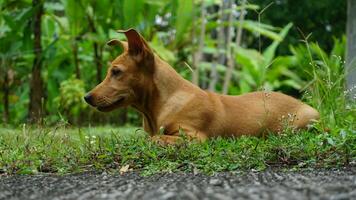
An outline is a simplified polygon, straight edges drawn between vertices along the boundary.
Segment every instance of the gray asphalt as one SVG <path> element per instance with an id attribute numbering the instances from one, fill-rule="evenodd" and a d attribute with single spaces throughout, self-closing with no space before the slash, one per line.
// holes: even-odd
<path id="1" fill-rule="evenodd" d="M 181 173 L 159 174 L 147 177 L 143 177 L 135 172 L 130 172 L 122 175 L 118 174 L 96 173 L 86 173 L 60 176 L 47 174 L 27 176 L 0 176 L 0 199 L 4 199 L 8 200 L 15 199 L 49 199 L 53 200 L 68 199 L 123 199 L 127 200 L 146 199 L 189 199 L 193 200 L 200 199 L 271 199 L 275 200 L 282 199 L 356 199 L 356 167 L 335 170 L 304 170 L 299 172 L 276 170 L 269 170 L 262 172 L 248 172 L 220 173 L 210 176 L 199 174 Z"/>

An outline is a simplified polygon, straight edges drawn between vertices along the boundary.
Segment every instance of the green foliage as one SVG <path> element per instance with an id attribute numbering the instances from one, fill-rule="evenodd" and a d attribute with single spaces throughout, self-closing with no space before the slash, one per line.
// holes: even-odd
<path id="1" fill-rule="evenodd" d="M 179 0 L 178 2 L 177 0 L 178 7 L 176 11 L 175 27 L 176 31 L 176 42 L 178 45 L 181 41 L 182 42 L 184 36 L 188 36 L 187 32 L 189 32 L 189 26 L 190 28 L 192 24 L 193 10 L 193 1 L 189 0 Z"/>
<path id="2" fill-rule="evenodd" d="M 347 72 L 344 71 L 345 62 L 343 59 L 345 42 L 345 38 L 341 39 L 342 40 L 335 39 L 334 48 L 330 54 L 327 53 L 316 43 L 309 44 L 307 40 L 305 46 L 300 46 L 296 48 L 292 48 L 294 55 L 298 58 L 296 64 L 298 66 L 302 65 L 304 68 L 304 75 L 306 76 L 306 80 L 311 80 L 305 87 L 306 91 L 305 98 L 308 102 L 320 111 L 324 123 L 321 125 L 325 128 L 329 128 L 331 127 L 337 130 L 344 128 L 356 129 L 355 122 L 355 118 L 356 108 L 355 101 L 348 99 L 348 94 L 350 91 L 345 90 L 345 77 Z M 309 59 L 305 59 L 305 55 L 308 55 Z M 310 62 L 307 65 L 306 62 Z"/>
<path id="3" fill-rule="evenodd" d="M 28 90 L 28 85 L 24 85 L 21 83 L 29 80 L 27 76 L 30 70 L 30 66 L 28 64 L 33 62 L 33 55 L 29 53 L 29 52 L 32 47 L 31 35 L 25 33 L 30 31 L 29 22 L 32 16 L 33 9 L 29 7 L 29 1 L 18 1 L 16 6 L 12 6 L 8 9 L 4 9 L 5 5 L 10 4 L 9 2 L 2 2 L 0 5 L 1 9 L 0 16 L 0 82 L 1 90 L 6 83 L 10 91 L 14 91 L 9 94 L 10 110 L 10 117 L 9 121 L 12 123 L 17 123 L 24 120 L 27 114 L 27 108 L 28 98 L 27 94 Z M 0 91 L 1 102 L 0 113 L 4 113 L 2 100 L 5 98 L 3 91 Z M 5 84 L 5 75 L 8 75 L 8 80 Z"/>
<path id="4" fill-rule="evenodd" d="M 268 4 L 273 3 L 267 10 L 265 10 L 261 16 L 261 22 L 279 27 L 283 26 L 288 23 L 291 22 L 296 26 L 291 30 L 289 35 L 281 45 L 278 51 L 279 54 L 287 54 L 289 51 L 289 46 L 298 44 L 301 38 L 300 30 L 306 34 L 312 33 L 311 38 L 312 41 L 318 41 L 319 45 L 329 53 L 333 47 L 333 41 L 330 39 L 332 35 L 337 38 L 341 38 L 345 34 L 346 20 L 347 1 L 324 0 L 322 1 L 298 0 L 299 1 L 285 0 L 272 1 L 270 0 L 251 0 L 250 3 L 259 5 L 262 8 L 266 7 Z M 256 20 L 257 16 L 252 12 L 248 13 L 248 19 Z M 267 46 L 269 42 L 262 38 L 262 45 Z M 253 43 L 255 47 L 259 45 L 259 41 L 255 39 Z"/>
<path id="5" fill-rule="evenodd" d="M 63 82 L 60 84 L 59 95 L 54 100 L 54 102 L 57 106 L 59 111 L 64 114 L 65 118 L 73 120 L 78 119 L 83 112 L 88 106 L 84 101 L 83 98 L 85 96 L 85 92 L 84 81 L 80 80 L 73 77 Z"/>
<path id="6" fill-rule="evenodd" d="M 141 14 L 143 10 L 143 0 L 124 0 L 123 5 L 124 16 L 125 28 L 129 28 L 133 25 L 137 25 L 137 24 L 142 16 Z"/>
<path id="7" fill-rule="evenodd" d="M 283 74 L 282 75 L 282 70 L 276 68 L 281 68 L 286 69 L 286 67 L 280 64 L 278 65 L 273 65 L 275 60 L 275 53 L 277 48 L 281 41 L 280 40 L 276 40 L 261 53 L 256 50 L 252 49 L 248 49 L 242 48 L 237 49 L 236 61 L 242 68 L 240 72 L 239 82 L 240 90 L 238 93 L 244 93 L 254 91 L 254 90 L 263 88 L 269 90 L 275 90 L 277 85 L 280 87 L 287 82 L 278 82 Z M 277 36 L 283 39 L 287 34 L 289 30 L 292 26 L 292 24 L 289 24 L 283 28 Z M 271 73 L 269 71 L 272 65 L 273 69 Z M 231 90 L 235 90 L 233 86 L 231 86 Z M 293 76 L 288 77 L 293 79 Z"/>
<path id="8" fill-rule="evenodd" d="M 69 33 L 74 37 L 75 37 L 80 34 L 85 30 L 84 22 L 86 19 L 85 9 L 83 9 L 85 5 L 82 3 L 87 1 L 77 0 L 64 0 L 62 1 L 64 8 L 64 9 L 66 16 L 67 17 L 63 19 L 66 19 L 69 26 Z"/>
<path id="9" fill-rule="evenodd" d="M 245 20 L 241 25 L 244 29 L 253 33 L 257 33 L 270 39 L 278 41 L 282 41 L 285 36 L 283 38 L 277 33 L 274 32 L 278 29 L 276 27 L 256 21 L 249 20 Z M 236 22 L 236 25 L 240 26 L 239 22 Z"/>

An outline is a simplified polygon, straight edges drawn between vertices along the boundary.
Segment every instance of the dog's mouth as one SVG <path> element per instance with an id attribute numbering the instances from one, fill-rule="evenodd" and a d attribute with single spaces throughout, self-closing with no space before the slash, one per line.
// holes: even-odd
<path id="1" fill-rule="evenodd" d="M 113 103 L 109 105 L 101 106 L 97 106 L 97 110 L 101 111 L 102 112 L 108 112 L 113 110 L 118 107 L 122 106 L 125 102 L 126 98 L 126 96 L 121 96 L 120 98 Z"/>

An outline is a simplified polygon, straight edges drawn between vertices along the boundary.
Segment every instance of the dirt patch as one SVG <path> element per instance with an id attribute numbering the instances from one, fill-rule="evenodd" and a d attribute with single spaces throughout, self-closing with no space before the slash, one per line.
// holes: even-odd
<path id="1" fill-rule="evenodd" d="M 29 176 L 4 176 L 0 178 L 0 199 L 103 199 L 193 199 L 292 199 L 356 199 L 356 167 L 336 170 L 306 170 L 297 172 L 268 170 L 264 172 L 250 172 L 218 173 L 212 176 L 197 174 L 182 173 L 160 174 L 148 177 L 142 177 L 138 173 L 132 172 L 121 175 L 117 174 L 95 173 L 90 173 L 60 176 L 46 174 Z"/>

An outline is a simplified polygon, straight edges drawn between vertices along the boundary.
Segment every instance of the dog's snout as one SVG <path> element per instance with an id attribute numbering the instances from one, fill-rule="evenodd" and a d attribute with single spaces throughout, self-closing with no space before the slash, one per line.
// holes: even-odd
<path id="1" fill-rule="evenodd" d="M 84 98 L 84 99 L 88 104 L 93 105 L 93 96 L 89 93 L 85 95 Z"/>

